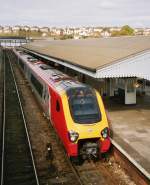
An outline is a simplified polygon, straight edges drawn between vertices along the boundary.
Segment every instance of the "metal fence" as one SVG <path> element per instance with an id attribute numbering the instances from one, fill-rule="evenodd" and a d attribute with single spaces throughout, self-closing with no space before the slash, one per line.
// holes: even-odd
<path id="1" fill-rule="evenodd" d="M 16 38 L 12 39 L 14 38 L 10 39 L 4 38 L 0 38 L 0 46 L 7 47 L 14 47 L 23 45 L 31 41 L 28 39 L 21 38 L 20 40 L 20 38 L 14 39 Z"/>

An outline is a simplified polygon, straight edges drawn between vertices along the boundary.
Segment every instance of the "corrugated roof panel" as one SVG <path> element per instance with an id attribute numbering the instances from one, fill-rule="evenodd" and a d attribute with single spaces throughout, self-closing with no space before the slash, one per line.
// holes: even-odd
<path id="1" fill-rule="evenodd" d="M 144 78 L 148 80 L 150 79 L 150 50 L 148 53 L 148 51 L 138 56 L 133 57 L 122 61 L 118 63 L 114 64 L 111 65 L 102 69 L 97 70 L 96 73 L 96 78 L 105 78 L 106 76 L 113 77 L 135 77 L 135 76 L 140 78 Z"/>

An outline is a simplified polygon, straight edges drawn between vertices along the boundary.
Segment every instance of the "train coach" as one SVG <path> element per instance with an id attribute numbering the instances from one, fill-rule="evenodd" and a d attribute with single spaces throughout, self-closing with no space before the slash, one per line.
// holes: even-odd
<path id="1" fill-rule="evenodd" d="M 54 128 L 64 146 L 67 153 L 71 160 L 76 161 L 80 158 L 84 159 L 89 158 L 99 158 L 102 153 L 107 153 L 110 147 L 109 129 L 108 122 L 103 103 L 101 97 L 97 91 L 89 86 L 82 83 L 57 70 L 41 61 L 21 51 L 13 50 L 18 57 L 18 62 L 20 67 L 23 72 L 42 107 L 46 116 L 50 119 L 50 122 Z"/>

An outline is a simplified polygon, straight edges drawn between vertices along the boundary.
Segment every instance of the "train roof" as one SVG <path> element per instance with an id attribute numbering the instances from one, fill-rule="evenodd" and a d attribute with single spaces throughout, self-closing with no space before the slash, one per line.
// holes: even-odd
<path id="1" fill-rule="evenodd" d="M 81 87 L 85 87 L 88 86 L 84 84 L 74 79 L 73 79 L 69 76 L 54 68 L 35 58 L 30 55 L 19 51 L 15 51 L 16 54 L 23 60 L 26 65 L 30 67 L 30 68 L 33 72 L 33 76 L 35 74 L 40 78 L 47 84 L 50 86 L 53 86 L 56 90 L 56 91 L 60 93 L 67 90 L 71 88 Z"/>

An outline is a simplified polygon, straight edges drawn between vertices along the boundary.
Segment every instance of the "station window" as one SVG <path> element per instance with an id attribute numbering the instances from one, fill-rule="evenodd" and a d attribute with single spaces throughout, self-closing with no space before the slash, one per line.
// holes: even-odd
<path id="1" fill-rule="evenodd" d="M 40 96 L 42 97 L 43 90 L 43 86 L 31 73 L 31 82 L 37 91 Z"/>
<path id="2" fill-rule="evenodd" d="M 58 99 L 56 102 L 56 111 L 59 112 L 60 110 L 60 105 Z"/>

